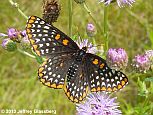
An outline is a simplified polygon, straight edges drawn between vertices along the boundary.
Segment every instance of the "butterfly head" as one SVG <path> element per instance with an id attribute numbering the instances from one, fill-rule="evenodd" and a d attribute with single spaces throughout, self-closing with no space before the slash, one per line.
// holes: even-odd
<path id="1" fill-rule="evenodd" d="M 87 47 L 82 47 L 82 50 L 86 52 L 87 52 Z"/>

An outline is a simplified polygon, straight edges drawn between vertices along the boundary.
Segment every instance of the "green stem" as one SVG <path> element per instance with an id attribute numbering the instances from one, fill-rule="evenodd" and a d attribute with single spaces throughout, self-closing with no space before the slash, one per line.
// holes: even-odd
<path id="1" fill-rule="evenodd" d="M 25 55 L 35 59 L 36 57 L 33 55 L 25 51 L 23 51 L 20 49 L 18 49 L 19 52 Z"/>
<path id="2" fill-rule="evenodd" d="M 72 37 L 72 19 L 73 21 L 72 16 L 72 12 L 73 14 L 72 7 L 72 0 L 68 0 L 68 4 L 69 14 L 69 36 Z"/>
<path id="3" fill-rule="evenodd" d="M 88 7 L 86 3 L 84 1 L 83 6 L 83 7 L 87 12 L 88 14 L 92 19 L 96 25 L 96 26 L 101 33 L 102 34 L 103 34 L 102 31 L 101 27 L 99 25 L 94 17 Z"/>
<path id="4" fill-rule="evenodd" d="M 105 54 L 108 49 L 108 28 L 107 24 L 108 18 L 107 10 L 107 6 L 104 6 L 104 19 L 103 17 L 104 21 L 103 31 L 104 35 L 104 43 L 105 41 L 104 45 L 105 43 L 104 48 L 104 52 Z"/>
<path id="5" fill-rule="evenodd" d="M 13 7 L 14 5 L 15 9 L 16 7 L 18 11 L 25 19 L 29 19 L 28 18 L 22 11 L 19 7 L 20 6 L 16 3 L 12 1 L 14 0 L 9 0 L 9 1 Z"/>

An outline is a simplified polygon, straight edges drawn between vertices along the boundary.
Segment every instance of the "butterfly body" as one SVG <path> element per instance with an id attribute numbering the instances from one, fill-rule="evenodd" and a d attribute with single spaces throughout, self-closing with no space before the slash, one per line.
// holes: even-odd
<path id="1" fill-rule="evenodd" d="M 52 25 L 50 25 L 43 20 L 38 17 L 34 16 L 31 16 L 28 21 L 26 29 L 29 40 L 33 48 L 37 55 L 42 56 L 46 56 L 48 59 L 39 67 L 38 72 L 38 76 L 40 81 L 45 85 L 51 88 L 60 89 L 64 89 L 65 93 L 69 99 L 73 102 L 79 102 L 83 100 L 86 96 L 88 92 L 88 91 L 95 92 L 99 91 L 112 92 L 117 91 L 121 89 L 128 83 L 128 79 L 125 74 L 119 71 L 116 71 L 108 67 L 106 61 L 100 57 L 96 55 L 89 53 L 87 53 L 87 47 L 79 48 L 79 46 L 70 38 L 58 29 Z"/>

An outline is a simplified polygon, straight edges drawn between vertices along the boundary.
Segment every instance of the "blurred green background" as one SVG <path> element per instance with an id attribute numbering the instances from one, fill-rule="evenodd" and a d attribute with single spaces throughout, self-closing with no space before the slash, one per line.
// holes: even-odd
<path id="1" fill-rule="evenodd" d="M 37 71 L 39 64 L 33 59 L 24 55 L 19 52 L 8 52 L 0 47 L 0 109 L 55 109 L 58 115 L 72 115 L 76 114 L 75 104 L 71 103 L 67 98 L 63 90 L 57 90 L 51 89 L 42 85 L 39 81 L 37 77 Z M 130 8 L 128 7 L 120 9 L 116 3 L 113 4 L 108 7 L 108 17 L 109 39 L 109 47 L 118 48 L 120 47 L 125 49 L 127 51 L 130 61 L 136 54 L 140 54 L 144 53 L 145 49 L 150 49 L 151 45 L 149 38 L 147 27 L 149 24 L 149 28 L 153 30 L 153 0 L 137 0 L 135 4 Z M 127 69 L 126 74 L 129 75 L 129 85 L 120 92 L 116 94 L 120 103 L 121 109 L 123 114 L 130 115 L 128 114 L 135 115 L 140 112 L 135 112 L 137 109 L 137 107 L 144 107 L 145 102 L 142 101 L 146 98 L 142 96 L 138 96 L 138 89 L 139 85 L 137 82 L 137 75 L 132 76 Z M 24 30 L 26 23 L 26 19 L 10 4 L 8 0 L 0 0 L 0 33 L 6 33 L 8 28 L 14 27 L 20 30 Z M 81 36 L 81 38 L 87 38 L 86 31 L 86 25 L 90 22 L 94 23 L 91 18 L 83 8 L 82 6 L 77 4 L 73 1 L 73 35 L 79 33 Z M 20 8 L 27 16 L 34 15 L 42 17 L 42 0 L 15 0 L 20 6 Z M 68 34 L 68 0 L 60 0 L 61 8 L 61 12 L 59 17 L 56 23 L 54 23 L 55 26 L 64 32 Z M 103 4 L 98 4 L 98 0 L 86 0 L 89 8 L 100 25 L 103 26 Z M 95 39 L 99 45 L 103 43 L 101 34 L 97 32 Z M 153 101 L 153 96 L 151 96 L 148 103 L 152 105 L 151 108 L 147 109 L 145 112 L 151 115 L 153 106 L 152 99 Z M 145 77 L 150 77 L 153 73 L 144 75 L 141 75 L 143 79 Z M 129 68 L 131 68 L 129 60 Z M 151 85 L 148 83 L 149 87 Z"/>

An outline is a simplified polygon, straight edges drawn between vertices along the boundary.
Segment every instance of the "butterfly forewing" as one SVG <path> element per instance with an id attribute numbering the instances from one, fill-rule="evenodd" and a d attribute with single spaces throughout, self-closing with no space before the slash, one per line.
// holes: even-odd
<path id="1" fill-rule="evenodd" d="M 88 77 L 88 81 L 90 89 L 92 92 L 101 91 L 105 91 L 110 92 L 117 91 L 123 88 L 128 82 L 128 77 L 127 79 L 126 75 L 119 71 L 114 70 L 108 67 L 105 60 L 101 58 L 100 57 L 93 54 L 87 53 L 86 58 L 86 66 L 88 67 L 87 69 Z"/>
<path id="2" fill-rule="evenodd" d="M 38 17 L 34 16 L 31 16 L 28 21 L 27 23 L 26 30 L 28 37 L 32 46 L 34 50 L 37 54 L 38 55 L 45 56 L 49 56 L 55 53 L 66 52 L 74 52 L 79 49 L 79 48 L 75 42 L 70 38 L 62 32 L 55 27 L 46 23 L 46 22 Z"/>

